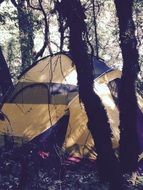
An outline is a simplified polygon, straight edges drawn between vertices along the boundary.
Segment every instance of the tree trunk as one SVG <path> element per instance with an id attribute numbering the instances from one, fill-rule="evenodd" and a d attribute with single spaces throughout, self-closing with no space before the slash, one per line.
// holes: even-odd
<path id="1" fill-rule="evenodd" d="M 104 177 L 110 181 L 112 189 L 121 189 L 122 183 L 118 162 L 115 156 L 112 148 L 111 135 L 110 125 L 109 124 L 107 115 L 103 105 L 99 97 L 95 93 L 93 88 L 94 80 L 93 76 L 91 60 L 87 53 L 87 49 L 86 42 L 84 38 L 86 31 L 86 25 L 84 20 L 85 18 L 84 10 L 79 0 L 62 0 L 60 4 L 59 2 L 56 6 L 59 12 L 63 17 L 65 19 L 66 23 L 70 30 L 70 51 L 72 58 L 73 62 L 75 63 L 78 77 L 79 93 L 80 98 L 83 102 L 88 119 L 88 127 L 91 133 L 95 143 L 96 147 L 96 151 L 98 155 L 97 160 L 99 167 L 100 174 Z"/>
<path id="2" fill-rule="evenodd" d="M 13 84 L 11 78 L 11 77 L 7 64 L 3 55 L 1 47 L 0 48 L 0 86 L 2 94 L 2 99 L 5 99 L 10 91 L 13 90 L 14 86 L 13 88 Z"/>
<path id="3" fill-rule="evenodd" d="M 20 42 L 21 50 L 22 68 L 21 70 L 23 71 L 24 70 L 32 64 L 33 60 L 33 48 L 34 44 L 33 39 L 33 18 L 32 11 L 29 10 L 26 4 L 26 1 L 24 0 L 18 0 L 17 11 L 18 9 L 18 13 L 19 31 Z"/>
<path id="4" fill-rule="evenodd" d="M 92 3 L 93 17 L 94 30 L 95 36 L 95 46 L 94 50 L 95 48 L 96 58 L 99 59 L 99 46 L 98 37 L 97 28 L 97 24 L 96 20 L 97 14 L 94 12 L 96 12 L 95 9 L 95 0 L 92 0 Z"/>
<path id="5" fill-rule="evenodd" d="M 116 9 L 119 22 L 120 47 L 121 47 L 122 54 L 123 60 L 123 68 L 120 88 L 119 91 L 119 99 L 120 121 L 120 131 L 121 129 L 120 138 L 120 159 L 122 168 L 124 172 L 133 172 L 137 170 L 138 165 L 139 145 L 138 141 L 136 125 L 137 115 L 137 106 L 138 108 L 137 102 L 135 84 L 137 78 L 137 74 L 139 70 L 138 57 L 137 45 L 137 41 L 135 35 L 135 27 L 134 22 L 132 16 L 132 12 L 133 0 L 115 0 Z"/>

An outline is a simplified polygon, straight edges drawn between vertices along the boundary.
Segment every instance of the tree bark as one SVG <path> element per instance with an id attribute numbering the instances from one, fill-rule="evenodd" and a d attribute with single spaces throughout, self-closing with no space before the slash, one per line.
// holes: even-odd
<path id="1" fill-rule="evenodd" d="M 88 127 L 91 133 L 95 143 L 96 147 L 96 151 L 98 155 L 97 160 L 101 176 L 109 180 L 111 185 L 111 189 L 121 189 L 122 183 L 122 179 L 120 173 L 119 165 L 112 148 L 111 136 L 111 132 L 109 123 L 107 115 L 103 105 L 99 97 L 95 93 L 93 87 L 94 83 L 94 79 L 92 69 L 92 58 L 88 57 L 87 50 L 86 42 L 84 39 L 86 32 L 86 25 L 84 20 L 85 18 L 84 10 L 79 0 L 62 0 L 56 7 L 65 20 L 68 27 L 69 27 L 70 33 L 69 42 L 70 40 L 70 51 L 72 59 L 75 64 L 78 76 L 79 96 L 82 101 L 83 102 L 88 119 Z"/>
<path id="2" fill-rule="evenodd" d="M 24 0 L 18 0 L 18 4 L 16 5 L 18 13 L 19 31 L 20 42 L 21 50 L 22 69 L 21 68 L 22 72 L 24 70 L 32 64 L 33 60 L 33 48 L 34 44 L 33 39 L 33 18 L 32 11 L 30 11 L 26 5 L 26 1 Z"/>
<path id="3" fill-rule="evenodd" d="M 135 83 L 137 78 L 137 74 L 139 70 L 138 57 L 139 57 L 137 49 L 137 41 L 135 35 L 135 27 L 134 22 L 132 16 L 132 12 L 133 0 L 115 0 L 116 12 L 117 10 L 117 15 L 119 22 L 119 27 L 120 45 L 122 53 L 123 61 L 123 68 L 122 72 L 121 83 L 119 91 L 119 99 L 120 121 L 120 160 L 123 172 L 133 172 L 137 170 L 138 165 L 139 145 L 138 141 L 136 125 L 137 115 L 137 110 L 138 106 L 137 103 Z"/>
<path id="4" fill-rule="evenodd" d="M 92 4 L 93 14 L 93 22 L 94 26 L 95 38 L 95 46 L 96 58 L 99 59 L 99 46 L 98 37 L 97 28 L 97 24 L 96 20 L 97 14 L 95 12 L 95 0 L 92 0 Z"/>
<path id="5" fill-rule="evenodd" d="M 3 55 L 1 47 L 0 48 L 0 86 L 2 94 L 2 97 L 5 98 L 6 98 L 8 94 L 12 89 L 13 91 L 14 86 L 13 88 L 13 84 L 11 78 L 11 77 L 7 64 Z"/>

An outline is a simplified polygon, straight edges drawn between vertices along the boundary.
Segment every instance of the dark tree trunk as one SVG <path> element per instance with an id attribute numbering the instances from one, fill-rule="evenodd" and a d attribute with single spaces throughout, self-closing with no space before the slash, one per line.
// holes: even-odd
<path id="1" fill-rule="evenodd" d="M 93 14 L 93 22 L 94 26 L 95 38 L 95 48 L 96 58 L 99 59 L 99 44 L 98 39 L 97 28 L 97 24 L 96 20 L 97 14 L 94 12 L 96 12 L 95 9 L 95 0 L 92 0 L 92 4 Z"/>
<path id="2" fill-rule="evenodd" d="M 11 78 L 11 77 L 7 64 L 3 55 L 1 47 L 0 48 L 0 86 L 3 98 L 6 98 L 8 94 L 12 89 L 13 91 L 13 84 Z"/>
<path id="3" fill-rule="evenodd" d="M 135 27 L 134 22 L 132 16 L 132 12 L 133 0 L 115 0 L 116 10 L 117 10 L 117 14 L 119 21 L 120 46 L 122 51 L 123 63 L 123 68 L 120 88 L 119 93 L 119 98 L 120 120 L 120 128 L 121 132 L 120 137 L 120 159 L 122 168 L 124 172 L 132 172 L 137 170 L 138 165 L 139 145 L 138 141 L 136 125 L 137 115 L 137 106 L 138 108 L 136 94 L 135 83 L 139 69 L 138 59 L 137 42 L 135 35 Z"/>
<path id="4" fill-rule="evenodd" d="M 86 31 L 86 25 L 84 20 L 85 18 L 84 10 L 79 0 L 62 0 L 60 4 L 59 2 L 56 6 L 59 12 L 63 17 L 65 19 L 66 23 L 70 30 L 70 50 L 72 58 L 76 66 L 77 73 L 78 75 L 79 95 L 84 105 L 86 113 L 88 117 L 88 127 L 92 135 L 95 142 L 96 147 L 96 151 L 98 155 L 97 159 L 99 167 L 100 174 L 108 179 L 111 183 L 112 189 L 121 189 L 121 177 L 118 162 L 115 156 L 112 148 L 111 135 L 110 125 L 109 124 L 107 115 L 103 105 L 99 97 L 95 93 L 93 87 L 94 80 L 92 71 L 92 67 L 91 60 L 87 53 L 87 49 L 86 42 L 84 38 Z"/>
<path id="5" fill-rule="evenodd" d="M 19 31 L 20 42 L 21 50 L 22 67 L 22 71 L 24 70 L 32 64 L 33 60 L 33 48 L 34 44 L 33 39 L 33 19 L 32 10 L 31 12 L 26 4 L 26 0 L 18 0 L 18 5 L 16 5 L 17 7 L 18 13 Z"/>

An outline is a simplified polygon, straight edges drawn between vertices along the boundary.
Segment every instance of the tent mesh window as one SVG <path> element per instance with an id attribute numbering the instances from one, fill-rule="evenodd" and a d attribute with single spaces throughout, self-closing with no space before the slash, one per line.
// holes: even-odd
<path id="1" fill-rule="evenodd" d="M 111 92 L 111 93 L 116 105 L 118 106 L 118 96 L 120 81 L 120 79 L 116 79 L 108 83 L 108 86 Z"/>

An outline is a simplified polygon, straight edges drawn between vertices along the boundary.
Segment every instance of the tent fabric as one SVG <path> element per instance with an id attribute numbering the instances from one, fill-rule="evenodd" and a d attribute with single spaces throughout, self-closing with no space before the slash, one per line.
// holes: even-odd
<path id="1" fill-rule="evenodd" d="M 55 147 L 58 146 L 58 147 L 62 147 L 62 146 L 64 142 L 67 129 L 69 121 L 69 112 L 67 109 L 67 111 L 64 116 L 63 116 L 49 129 L 45 131 L 38 136 L 36 136 L 33 140 L 32 138 L 31 143 L 37 144 L 40 146 L 38 147 L 43 146 L 40 148 L 44 148 L 45 150 L 46 151 L 53 152 Z"/>
<path id="2" fill-rule="evenodd" d="M 107 66 L 103 61 L 95 59 L 97 58 L 95 57 L 92 58 L 93 64 L 93 74 L 95 78 L 96 78 L 100 77 L 106 73 L 111 72 L 109 71 L 113 71 L 113 69 Z"/>
<path id="3" fill-rule="evenodd" d="M 78 87 L 75 85 L 66 84 L 54 83 L 30 83 L 32 82 L 23 83 L 21 82 L 17 87 L 16 93 L 15 91 L 12 96 L 12 97 L 9 98 L 9 104 L 10 102 L 22 104 L 23 100 L 24 102 L 24 104 L 47 104 L 45 103 L 52 104 L 66 104 L 70 102 L 73 97 L 77 95 L 78 91 Z M 38 96 L 39 96 L 39 98 L 30 98 L 30 95 L 31 91 Z M 44 96 L 40 93 L 45 93 L 45 96 Z M 43 97 L 42 99 L 41 97 L 42 95 Z M 31 94 L 32 96 L 34 95 L 32 94 Z M 24 96 L 24 101 L 23 99 Z M 67 99 L 66 97 L 67 95 Z"/>
<path id="4" fill-rule="evenodd" d="M 49 135 L 53 137 L 54 132 L 60 136 L 64 133 L 65 140 L 63 136 L 63 148 L 67 150 L 71 154 L 82 157 L 83 155 L 94 156 L 94 144 L 90 133 L 86 126 L 87 118 L 83 106 L 79 101 L 77 82 L 77 76 L 75 68 L 71 59 L 67 56 L 63 54 L 55 54 L 57 55 L 50 56 L 43 59 L 33 66 L 22 75 L 13 93 L 9 97 L 7 101 L 3 106 L 1 111 L 6 116 L 4 120 L 0 120 L 0 134 L 2 138 L 4 134 L 13 135 L 15 143 L 20 144 L 24 142 L 30 142 L 36 139 L 49 138 Z M 93 60 L 94 70 L 98 72 L 95 74 L 94 89 L 101 99 L 107 112 L 113 135 L 112 141 L 114 147 L 118 147 L 119 135 L 118 125 L 119 123 L 119 113 L 108 86 L 109 82 L 121 76 L 121 71 L 110 69 L 104 62 Z M 68 125 L 63 125 L 61 120 L 67 112 L 68 109 L 69 111 Z M 0 144 L 4 141 L 0 138 Z"/>

